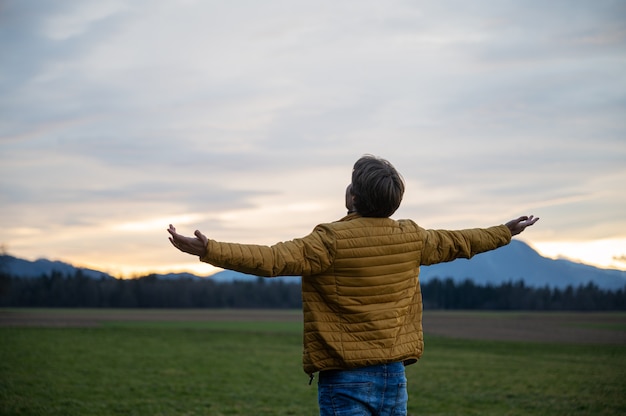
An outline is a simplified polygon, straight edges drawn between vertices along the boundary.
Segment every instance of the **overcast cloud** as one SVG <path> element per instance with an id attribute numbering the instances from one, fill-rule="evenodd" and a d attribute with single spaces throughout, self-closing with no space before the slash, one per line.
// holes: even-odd
<path id="1" fill-rule="evenodd" d="M 129 275 L 149 270 L 212 270 L 170 248 L 164 229 L 171 220 L 187 234 L 198 228 L 216 239 L 267 244 L 304 235 L 318 223 L 336 220 L 344 214 L 343 195 L 354 161 L 366 152 L 387 158 L 401 171 L 408 185 L 403 205 L 395 217 L 411 217 L 426 228 L 459 228 L 494 225 L 523 214 L 536 214 L 543 219 L 521 238 L 547 255 L 560 255 L 626 269 L 626 192 L 626 2 L 612 1 L 311 1 L 15 1 L 0 2 L 0 241 L 11 254 L 26 258 L 49 257 Z M 591 257 L 600 241 L 603 260 Z"/>

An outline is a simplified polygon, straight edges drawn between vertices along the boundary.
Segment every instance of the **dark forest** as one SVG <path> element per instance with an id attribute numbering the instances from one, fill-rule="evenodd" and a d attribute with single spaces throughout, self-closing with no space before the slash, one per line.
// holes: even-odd
<path id="1" fill-rule="evenodd" d="M 152 275 L 135 279 L 89 278 L 79 271 L 72 275 L 65 275 L 56 272 L 33 278 L 16 278 L 4 274 L 0 276 L 0 307 L 127 308 L 267 308 L 288 309 L 301 308 L 301 289 L 299 280 L 289 281 L 259 278 L 250 281 L 217 282 L 210 279 L 165 279 Z M 457 283 L 451 279 L 436 279 L 421 284 L 424 307 L 430 309 L 565 311 L 605 311 L 626 310 L 626 289 L 611 291 L 601 289 L 592 283 L 582 286 L 562 289 L 546 287 L 538 288 L 526 286 L 523 281 L 510 282 L 495 286 L 490 285 L 480 286 L 469 280 Z"/>

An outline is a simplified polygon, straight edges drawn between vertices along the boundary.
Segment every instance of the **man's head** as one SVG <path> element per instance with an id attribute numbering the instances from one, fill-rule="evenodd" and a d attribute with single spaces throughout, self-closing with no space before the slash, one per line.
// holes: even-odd
<path id="1" fill-rule="evenodd" d="M 354 207 L 359 214 L 365 217 L 389 217 L 399 208 L 404 192 L 404 183 L 402 177 L 391 164 L 387 160 L 370 155 L 365 155 L 358 160 L 354 165 L 352 175 L 352 180 L 350 191 L 353 197 L 353 203 Z"/>

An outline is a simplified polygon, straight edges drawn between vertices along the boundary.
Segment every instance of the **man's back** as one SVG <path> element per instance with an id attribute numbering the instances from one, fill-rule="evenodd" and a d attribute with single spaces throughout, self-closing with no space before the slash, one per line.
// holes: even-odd
<path id="1" fill-rule="evenodd" d="M 303 276 L 302 283 L 304 322 L 304 370 L 309 374 L 329 368 L 348 368 L 397 361 L 416 361 L 421 355 L 423 345 L 421 325 L 421 293 L 418 279 L 420 254 L 423 241 L 419 228 L 411 221 L 397 221 L 386 218 L 362 218 L 354 214 L 337 223 L 320 225 L 316 229 L 322 229 L 332 257 L 331 266 L 320 274 Z"/>

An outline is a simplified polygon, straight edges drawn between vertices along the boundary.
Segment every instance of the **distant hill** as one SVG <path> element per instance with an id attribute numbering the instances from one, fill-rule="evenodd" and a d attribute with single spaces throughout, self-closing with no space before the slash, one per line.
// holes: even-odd
<path id="1" fill-rule="evenodd" d="M 458 259 L 452 262 L 421 267 L 421 281 L 427 281 L 436 277 L 444 279 L 450 277 L 456 282 L 468 279 L 472 280 L 477 284 L 483 285 L 488 284 L 498 285 L 504 282 L 523 280 L 527 286 L 538 287 L 565 288 L 570 285 L 576 287 L 592 282 L 597 286 L 603 289 L 616 290 L 626 288 L 626 271 L 603 269 L 588 265 L 561 259 L 556 260 L 543 257 L 524 242 L 513 240 L 510 244 L 493 251 L 480 254 L 469 260 L 465 259 Z"/>
<path id="2" fill-rule="evenodd" d="M 480 285 L 492 284 L 497 285 L 511 281 L 523 280 L 527 286 L 536 287 L 565 288 L 569 286 L 577 287 L 591 282 L 600 288 L 607 290 L 626 289 L 626 271 L 599 268 L 566 260 L 556 260 L 543 257 L 525 243 L 514 239 L 510 244 L 497 250 L 477 255 L 470 260 L 460 259 L 447 263 L 422 267 L 420 277 L 423 283 L 435 278 L 445 279 L 450 278 L 457 282 L 469 279 Z M 35 277 L 45 274 L 50 274 L 53 270 L 72 275 L 80 269 L 86 276 L 96 278 L 104 277 L 111 278 L 108 274 L 94 270 L 75 267 L 66 263 L 42 259 L 32 262 L 3 254 L 0 258 L 0 264 L 9 274 L 20 277 Z M 238 280 L 257 280 L 257 276 L 225 270 L 209 277 L 218 282 L 228 282 Z M 159 278 L 167 279 L 190 278 L 202 278 L 189 273 L 157 274 Z M 283 277 L 283 281 L 297 281 L 297 277 Z"/>
<path id="3" fill-rule="evenodd" d="M 206 276 L 200 276 L 188 273 L 179 273 L 157 274 L 158 277 L 164 279 L 170 279 L 187 278 L 198 279 L 209 278 L 217 282 L 249 281 L 259 279 L 259 276 L 247 274 L 229 270 L 223 270 L 212 275 Z M 271 279 L 272 281 L 281 280 L 287 282 L 293 282 L 300 278 L 300 276 L 282 276 Z"/>
<path id="4" fill-rule="evenodd" d="M 76 267 L 70 264 L 59 261 L 53 261 L 45 259 L 39 259 L 35 261 L 30 261 L 18 258 L 8 255 L 0 255 L 0 268 L 9 274 L 16 277 L 38 277 L 44 274 L 50 275 L 54 271 L 58 272 L 64 275 L 73 275 L 79 270 L 86 276 L 92 278 L 113 278 L 110 275 L 96 270 L 85 268 Z"/>

